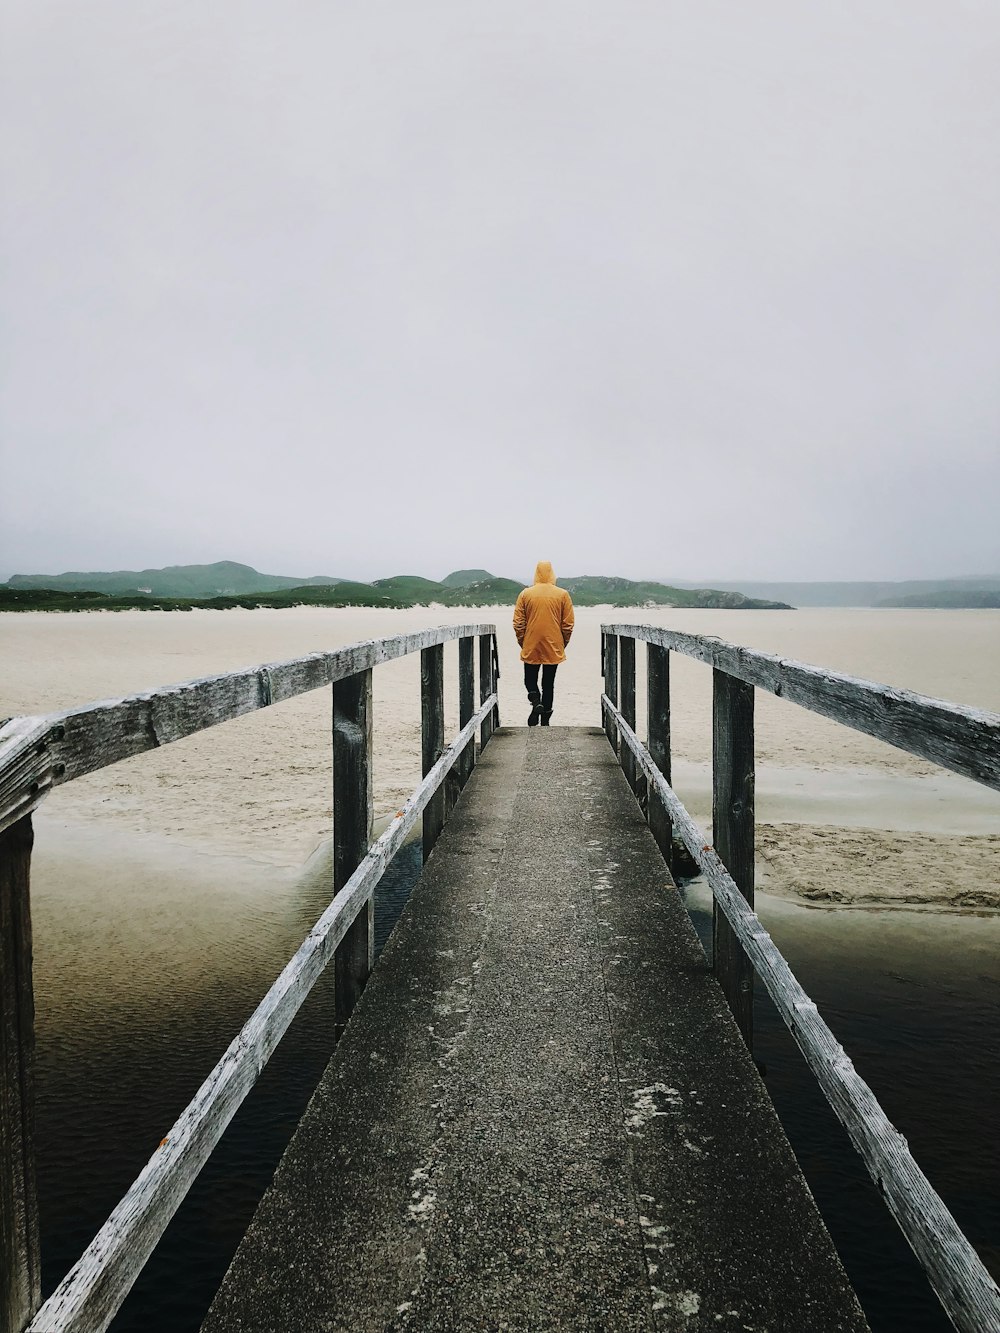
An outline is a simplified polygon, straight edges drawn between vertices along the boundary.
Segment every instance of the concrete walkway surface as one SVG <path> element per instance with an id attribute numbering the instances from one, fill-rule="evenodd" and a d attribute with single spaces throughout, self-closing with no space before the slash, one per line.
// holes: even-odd
<path id="1" fill-rule="evenodd" d="M 348 1026 L 203 1325 L 204 1333 L 381 1333 L 388 1331 L 693 1330 L 816 1333 L 868 1328 L 754 1065 L 730 1018 L 682 904 L 602 730 L 501 728 L 486 747 Z"/>

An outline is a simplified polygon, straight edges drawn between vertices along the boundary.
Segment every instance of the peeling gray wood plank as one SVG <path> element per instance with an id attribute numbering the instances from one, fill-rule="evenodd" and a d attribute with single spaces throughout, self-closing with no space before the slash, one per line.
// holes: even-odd
<path id="1" fill-rule="evenodd" d="M 31 816 L 27 815 L 0 835 L 0 1333 L 19 1333 L 41 1302 L 41 1260 L 35 1168 L 34 1101 L 34 1008 L 32 978 L 32 940 L 30 906 L 30 867 L 33 837 Z"/>
<path id="2" fill-rule="evenodd" d="M 52 726 L 46 716 L 31 716 L 9 719 L 0 729 L 0 830 L 8 828 L 37 807 L 55 784 L 57 763 L 51 754 Z"/>
<path id="3" fill-rule="evenodd" d="M 627 635 L 672 649 L 716 667 L 734 677 L 1000 791 L 1000 715 L 744 648 L 710 637 L 692 635 L 651 626 L 607 624 L 601 629 L 609 635 Z"/>
<path id="4" fill-rule="evenodd" d="M 437 761 L 444 747 L 444 673 L 443 646 L 437 645 L 421 650 L 421 722 L 422 772 L 427 774 Z M 428 859 L 447 818 L 446 794 L 443 788 L 429 803 L 423 819 L 422 844 L 424 862 Z"/>
<path id="5" fill-rule="evenodd" d="M 198 679 L 121 699 L 110 700 L 40 717 L 11 719 L 0 730 L 0 830 L 35 808 L 51 787 L 222 723 L 430 646 L 466 636 L 493 633 L 493 625 L 439 626 L 411 634 L 356 643 L 336 650 Z"/>
<path id="6" fill-rule="evenodd" d="M 496 691 L 496 683 L 493 678 L 493 640 L 489 634 L 478 638 L 478 657 L 479 697 L 481 702 Z M 484 720 L 481 730 L 480 747 L 485 748 L 494 729 L 493 717 L 489 716 Z"/>
<path id="7" fill-rule="evenodd" d="M 117 1312 L 168 1223 L 236 1111 L 257 1080 L 271 1054 L 359 912 L 365 907 L 391 860 L 480 725 L 496 705 L 496 695 L 490 696 L 429 772 L 382 836 L 370 847 L 356 871 L 338 893 L 189 1104 L 81 1258 L 34 1317 L 26 1333 L 103 1333 Z"/>
<path id="8" fill-rule="evenodd" d="M 373 816 L 372 749 L 372 670 L 367 670 L 333 684 L 333 889 L 334 895 L 347 884 L 370 846 Z M 338 1038 L 363 990 L 374 963 L 374 894 L 349 928 L 335 955 L 335 1019 Z"/>
<path id="9" fill-rule="evenodd" d="M 617 722 L 622 744 L 628 746 L 669 812 L 675 829 L 703 872 L 715 897 L 839 1120 L 843 1124 L 958 1333 L 1000 1333 L 1000 1291 L 955 1220 L 910 1153 L 905 1139 L 893 1126 L 795 976 L 719 858 L 616 707 L 604 695 L 601 708 Z"/>
<path id="10" fill-rule="evenodd" d="M 647 643 L 647 699 L 648 749 L 669 783 L 671 767 L 669 651 L 657 645 Z M 647 817 L 650 828 L 669 869 L 673 869 L 672 832 L 668 816 L 654 789 L 647 788 Z"/>
<path id="11" fill-rule="evenodd" d="M 459 639 L 459 724 L 463 728 L 475 711 L 475 640 L 472 636 Z M 462 761 L 457 770 L 459 784 L 463 788 L 471 776 L 475 762 L 475 745 L 474 741 L 467 749 Z"/>
<path id="12" fill-rule="evenodd" d="M 602 626 L 603 650 L 603 666 L 606 695 L 617 704 L 619 696 L 619 676 L 618 672 L 619 658 L 619 640 L 617 635 L 606 626 Z M 605 728 L 610 743 L 618 755 L 619 749 L 612 719 L 608 716 L 605 720 Z"/>
<path id="13" fill-rule="evenodd" d="M 717 669 L 713 673 L 713 836 L 720 858 L 750 906 L 754 903 L 755 789 L 754 750 L 754 688 Z M 713 967 L 735 1020 L 750 1050 L 753 1045 L 753 970 L 717 903 L 713 903 Z M 635 723 L 626 718 L 633 730 Z"/>
<path id="14" fill-rule="evenodd" d="M 636 718 L 636 647 L 634 638 L 624 636 L 619 639 L 619 683 L 621 711 L 634 729 Z M 622 756 L 622 768 L 630 786 L 642 805 L 645 797 L 645 785 L 629 753 L 625 752 Z"/>

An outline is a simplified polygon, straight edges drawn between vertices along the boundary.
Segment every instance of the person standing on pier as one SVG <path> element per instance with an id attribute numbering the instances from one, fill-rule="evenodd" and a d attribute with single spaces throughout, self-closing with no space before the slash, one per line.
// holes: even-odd
<path id="1" fill-rule="evenodd" d="M 571 598 L 566 590 L 558 588 L 551 563 L 542 560 L 536 567 L 534 584 L 522 590 L 517 599 L 513 617 L 514 633 L 521 648 L 525 685 L 531 707 L 527 726 L 548 726 L 553 711 L 554 685 L 557 666 L 565 660 L 565 648 L 568 644 L 574 627 L 574 612 Z M 541 687 L 539 691 L 539 672 L 541 672 Z"/>

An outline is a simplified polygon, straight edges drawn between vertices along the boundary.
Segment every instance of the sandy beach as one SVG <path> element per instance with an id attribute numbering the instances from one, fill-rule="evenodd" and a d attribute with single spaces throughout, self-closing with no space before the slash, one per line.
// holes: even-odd
<path id="1" fill-rule="evenodd" d="M 43 1219 L 53 1280 L 74 1262 L 329 900 L 331 800 L 330 690 L 323 689 L 66 784 L 36 812 L 32 897 Z M 762 919 L 851 1052 L 881 1051 L 872 1084 L 896 1122 L 964 1193 L 989 1207 L 992 1136 L 981 1106 L 993 1074 L 986 1055 L 994 1012 L 996 936 L 1000 921 L 1000 795 L 757 692 L 758 906 Z M 507 606 L 489 612 L 326 610 L 0 615 L 0 716 L 43 712 L 437 623 L 496 622 L 500 636 L 502 719 L 520 727 L 528 716 Z M 292 1027 L 268 1071 L 187 1202 L 189 1223 L 171 1228 L 120 1319 L 126 1329 L 196 1328 L 258 1198 L 330 1052 L 329 976 Z M 637 616 L 999 710 L 1000 614 L 891 612 L 642 613 Z M 419 778 L 419 661 L 414 658 L 375 669 L 375 813 L 389 816 Z M 673 654 L 674 786 L 707 832 L 710 827 L 711 671 Z M 883 1262 L 868 1279 L 867 1255 L 882 1254 L 884 1213 L 862 1214 L 839 1132 L 821 1140 L 818 1185 L 845 1180 L 822 1204 L 877 1301 L 886 1284 Z M 558 673 L 555 725 L 598 723 L 600 623 L 627 619 L 620 610 L 581 609 L 567 664 Z M 794 1129 L 815 1091 L 796 1052 L 788 1060 L 783 1031 L 771 1041 L 765 1017 L 756 1041 L 785 1121 Z M 447 730 L 457 730 L 456 645 L 446 648 Z M 704 911 L 708 887 L 695 881 L 686 896 Z M 905 1278 L 886 1298 L 894 1320 Z M 956 1039 L 967 1059 L 957 1070 L 952 1057 Z M 639 652 L 639 694 L 644 692 L 644 653 Z"/>
<path id="2" fill-rule="evenodd" d="M 758 691 L 757 722 L 759 884 L 769 892 L 818 905 L 915 905 L 966 911 L 1000 910 L 1000 795 Z M 58 788 L 35 817 L 43 878 L 99 874 L 94 839 L 111 853 L 115 836 L 143 837 L 154 854 L 150 876 L 175 847 L 179 859 L 196 853 L 224 879 L 251 885 L 294 876 L 330 834 L 330 692 L 319 690 Z M 436 624 L 496 622 L 500 636 L 502 721 L 523 726 L 527 713 L 507 607 L 488 609 L 326 609 L 1 615 L 0 644 L 4 663 L 0 716 L 47 712 L 210 674 Z M 633 619 L 723 638 L 1000 712 L 1000 612 L 922 611 L 688 612 L 584 608 L 558 682 L 554 725 L 598 723 L 600 623 Z M 419 662 L 415 657 L 375 669 L 375 816 L 389 816 L 419 780 Z M 703 664 L 672 655 L 674 781 L 679 793 L 706 829 L 710 823 L 711 672 Z M 446 731 L 457 730 L 457 647 L 446 647 Z M 638 692 L 643 733 L 644 655 L 640 646 Z"/>

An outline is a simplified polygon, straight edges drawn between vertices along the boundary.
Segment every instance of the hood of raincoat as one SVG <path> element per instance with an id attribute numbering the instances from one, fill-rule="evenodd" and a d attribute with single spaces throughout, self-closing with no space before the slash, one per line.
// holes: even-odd
<path id="1" fill-rule="evenodd" d="M 574 627 L 574 613 L 571 596 L 568 591 L 557 586 L 551 563 L 543 560 L 537 564 L 534 585 L 523 589 L 518 595 L 513 615 L 513 629 L 521 650 L 521 660 L 527 664 L 557 665 L 565 660 L 565 647 L 569 643 Z"/>

